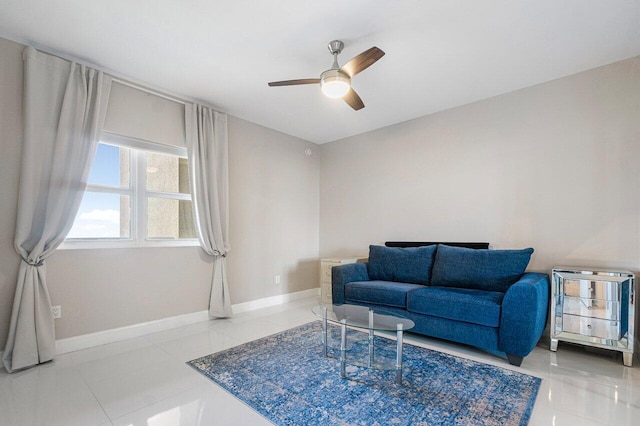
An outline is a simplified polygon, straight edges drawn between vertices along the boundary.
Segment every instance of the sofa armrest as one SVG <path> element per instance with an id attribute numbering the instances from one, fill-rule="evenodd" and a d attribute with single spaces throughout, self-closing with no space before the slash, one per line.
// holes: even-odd
<path id="1" fill-rule="evenodd" d="M 343 304 L 345 300 L 345 285 L 350 282 L 359 281 L 369 281 L 369 278 L 367 268 L 367 263 L 355 263 L 332 267 L 332 299 L 333 304 Z"/>
<path id="2" fill-rule="evenodd" d="M 525 273 L 518 282 L 509 287 L 503 299 L 499 333 L 499 342 L 500 350 L 511 356 L 524 357 L 532 351 L 540 339 L 546 324 L 549 302 L 550 283 L 548 275 L 539 273 Z"/>

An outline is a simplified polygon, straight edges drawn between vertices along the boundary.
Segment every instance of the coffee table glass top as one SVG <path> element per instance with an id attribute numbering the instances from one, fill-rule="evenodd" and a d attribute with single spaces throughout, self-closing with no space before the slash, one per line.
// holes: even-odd
<path id="1" fill-rule="evenodd" d="M 334 304 L 322 304 L 317 305 L 312 308 L 313 313 L 320 318 L 323 319 L 325 315 L 325 307 L 327 321 L 340 325 L 345 320 L 347 326 L 380 331 L 394 331 L 398 330 L 398 324 L 402 325 L 401 329 L 405 331 L 414 327 L 415 323 L 411 320 L 401 315 L 382 309 L 364 306 L 345 304 L 338 305 Z"/>

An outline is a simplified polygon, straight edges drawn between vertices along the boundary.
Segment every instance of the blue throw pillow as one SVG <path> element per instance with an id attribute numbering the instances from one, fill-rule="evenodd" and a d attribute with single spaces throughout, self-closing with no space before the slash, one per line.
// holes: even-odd
<path id="1" fill-rule="evenodd" d="M 533 248 L 518 250 L 479 250 L 439 245 L 437 251 L 432 273 L 431 285 L 435 286 L 465 288 L 505 292 L 514 283 L 519 280 L 529 263 Z"/>
<path id="2" fill-rule="evenodd" d="M 408 248 L 395 248 L 375 245 L 371 245 L 369 255 L 368 264 L 368 272 L 370 280 L 393 281 L 398 282 L 428 285 L 430 281 L 432 268 L 437 247 L 436 245 L 422 247 Z"/>

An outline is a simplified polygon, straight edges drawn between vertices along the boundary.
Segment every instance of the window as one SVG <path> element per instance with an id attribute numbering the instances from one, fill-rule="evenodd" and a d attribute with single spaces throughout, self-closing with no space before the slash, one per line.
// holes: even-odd
<path id="1" fill-rule="evenodd" d="M 65 241 L 64 248 L 156 246 L 198 245 L 193 217 L 186 149 L 108 134 L 105 134 L 97 149 L 88 180 L 88 184 L 72 228 Z"/>

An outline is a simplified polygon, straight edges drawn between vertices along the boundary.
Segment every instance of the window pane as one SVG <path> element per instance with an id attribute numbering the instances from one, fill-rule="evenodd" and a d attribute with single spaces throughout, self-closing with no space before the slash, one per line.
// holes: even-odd
<path id="1" fill-rule="evenodd" d="M 188 200 L 180 200 L 149 197 L 147 205 L 147 238 L 179 239 L 188 238 L 196 238 L 196 235 L 193 221 L 192 202 Z"/>
<path id="2" fill-rule="evenodd" d="M 190 194 L 188 168 L 187 159 L 175 156 L 150 152 L 146 152 L 147 176 L 146 189 L 151 191 Z"/>
<path id="3" fill-rule="evenodd" d="M 103 185 L 117 187 L 129 187 L 130 177 L 130 149 L 102 143 L 99 142 L 92 166 L 88 181 L 89 184 Z"/>
<path id="4" fill-rule="evenodd" d="M 87 191 L 85 193 L 73 226 L 67 238 L 107 238 L 111 239 L 116 238 L 130 238 L 130 197 L 126 195 L 93 192 Z"/>

